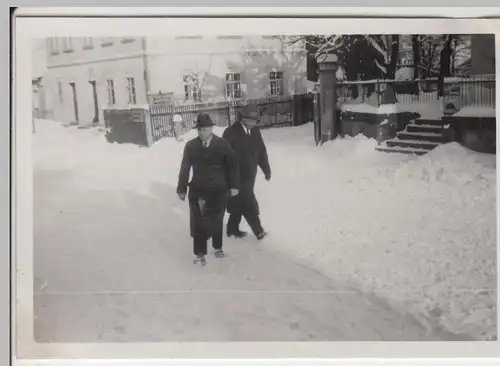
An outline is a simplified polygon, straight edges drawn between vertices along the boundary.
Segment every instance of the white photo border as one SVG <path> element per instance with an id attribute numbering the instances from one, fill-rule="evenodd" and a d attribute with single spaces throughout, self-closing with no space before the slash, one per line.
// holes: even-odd
<path id="1" fill-rule="evenodd" d="M 31 99 L 30 79 L 31 57 L 31 39 L 35 37 L 64 36 L 121 36 L 129 34 L 131 29 L 137 29 L 138 35 L 189 34 L 192 27 L 184 25 L 193 21 L 206 34 L 222 34 L 227 29 L 239 29 L 241 34 L 280 34 L 335 33 L 339 34 L 446 33 L 496 33 L 496 55 L 500 47 L 500 20 L 492 19 L 365 19 L 358 21 L 354 19 L 305 19 L 269 18 L 265 19 L 225 18 L 133 18 L 82 18 L 76 22 L 71 18 L 17 18 L 15 26 L 14 95 L 13 184 L 13 239 L 15 255 L 16 289 L 17 305 L 14 299 L 16 321 L 17 357 L 42 359 L 65 358 L 100 358 L 104 359 L 123 358 L 168 358 L 209 359 L 234 358 L 244 359 L 259 358 L 384 358 L 420 357 L 483 358 L 500 357 L 500 344 L 496 342 L 289 342 L 278 342 L 187 343 L 84 343 L 35 343 L 33 332 L 33 194 L 31 109 L 26 107 L 26 101 Z M 500 65 L 497 56 L 496 71 Z"/>

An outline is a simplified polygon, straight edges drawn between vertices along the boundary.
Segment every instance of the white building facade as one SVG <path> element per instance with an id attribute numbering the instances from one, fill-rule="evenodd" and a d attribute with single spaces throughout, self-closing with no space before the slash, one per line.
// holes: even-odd
<path id="1" fill-rule="evenodd" d="M 114 106 L 119 107 L 148 104 L 148 94 L 172 93 L 177 104 L 238 99 L 252 99 L 280 95 L 301 94 L 307 91 L 305 50 L 284 45 L 278 38 L 267 36 L 227 36 L 213 37 L 192 36 L 188 37 L 53 38 L 46 39 L 47 71 L 43 78 L 47 107 L 55 120 L 85 124 L 94 122 L 103 123 L 103 109 Z"/>

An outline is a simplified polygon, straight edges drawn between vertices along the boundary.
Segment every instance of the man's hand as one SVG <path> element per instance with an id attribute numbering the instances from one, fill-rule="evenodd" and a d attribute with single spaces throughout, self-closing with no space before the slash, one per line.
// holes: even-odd
<path id="1" fill-rule="evenodd" d="M 233 197 L 238 195 L 239 194 L 239 190 L 237 189 L 231 189 L 230 192 L 230 196 Z"/>
<path id="2" fill-rule="evenodd" d="M 186 195 L 186 193 L 178 193 L 179 198 L 183 201 L 185 201 Z"/>
<path id="3" fill-rule="evenodd" d="M 266 181 L 270 181 L 271 179 L 271 174 L 270 173 L 266 175 L 265 176 Z"/>

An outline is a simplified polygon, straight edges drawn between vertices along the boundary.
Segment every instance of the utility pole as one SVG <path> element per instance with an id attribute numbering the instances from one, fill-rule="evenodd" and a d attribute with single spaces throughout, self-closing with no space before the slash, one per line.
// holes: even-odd
<path id="1" fill-rule="evenodd" d="M 146 36 L 141 37 L 142 54 L 143 64 L 143 77 L 145 85 L 146 99 L 146 100 L 149 104 L 150 83 L 149 67 L 148 62 L 147 55 L 147 51 Z"/>

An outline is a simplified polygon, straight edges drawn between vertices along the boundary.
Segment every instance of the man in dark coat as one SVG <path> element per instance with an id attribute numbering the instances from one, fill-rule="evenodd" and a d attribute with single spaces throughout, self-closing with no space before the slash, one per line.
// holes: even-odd
<path id="1" fill-rule="evenodd" d="M 267 181 L 271 180 L 271 170 L 268 158 L 267 150 L 260 131 L 256 126 L 262 116 L 256 105 L 246 105 L 238 115 L 238 122 L 224 130 L 223 138 L 228 141 L 235 152 L 238 158 L 240 178 L 240 191 L 239 195 L 230 198 L 227 209 L 230 214 L 227 226 L 227 234 L 229 237 L 234 236 L 238 238 L 244 237 L 247 233 L 241 231 L 239 227 L 242 217 L 246 219 L 254 235 L 260 240 L 264 238 L 267 234 L 262 226 L 259 215 L 259 206 L 254 191 L 258 166 L 262 171 Z"/>
<path id="2" fill-rule="evenodd" d="M 223 239 L 223 218 L 226 210 L 227 196 L 237 196 L 239 187 L 239 176 L 236 156 L 228 142 L 212 133 L 213 123 L 208 115 L 200 114 L 197 119 L 196 126 L 198 130 L 198 137 L 191 140 L 186 143 L 180 169 L 177 192 L 181 200 L 185 200 L 187 191 L 189 186 L 188 196 L 190 212 L 190 230 L 193 241 L 193 250 L 196 257 L 195 263 L 206 264 L 205 257 L 207 253 L 207 241 L 212 237 L 212 244 L 217 258 L 225 257 L 222 249 Z M 188 183 L 191 167 L 193 171 L 191 182 Z"/>

